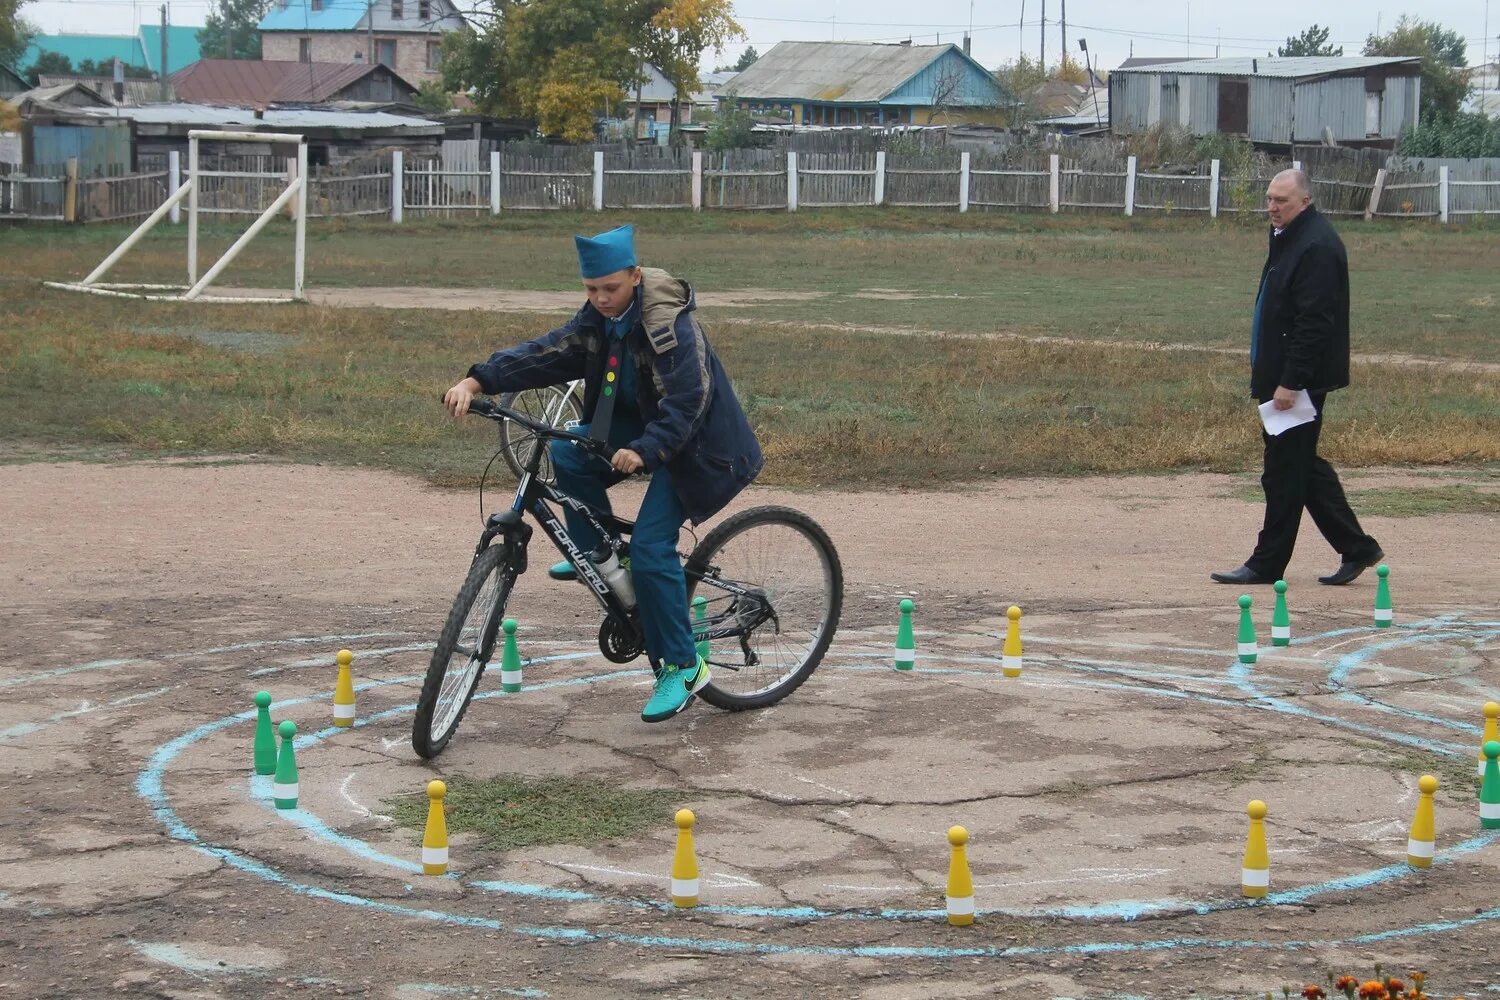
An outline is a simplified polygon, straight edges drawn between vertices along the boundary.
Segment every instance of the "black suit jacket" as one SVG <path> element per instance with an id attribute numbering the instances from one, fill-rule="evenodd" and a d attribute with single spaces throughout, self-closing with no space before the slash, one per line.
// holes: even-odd
<path id="1" fill-rule="evenodd" d="M 1324 216 L 1310 205 L 1278 235 L 1272 232 L 1268 256 L 1262 271 L 1262 320 L 1255 360 L 1252 369 L 1251 394 L 1262 402 L 1270 399 L 1278 386 L 1321 394 L 1349 385 L 1349 287 L 1347 255 L 1338 234 Z"/>

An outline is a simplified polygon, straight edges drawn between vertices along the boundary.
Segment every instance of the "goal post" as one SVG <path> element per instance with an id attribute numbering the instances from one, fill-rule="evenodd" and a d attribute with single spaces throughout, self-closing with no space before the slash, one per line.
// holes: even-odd
<path id="1" fill-rule="evenodd" d="M 197 130 L 189 131 L 189 178 L 108 255 L 86 278 L 76 282 L 45 282 L 46 286 L 103 295 L 163 301 L 196 301 L 271 303 L 304 300 L 306 216 L 307 212 L 308 159 L 305 138 L 299 134 Z M 226 251 L 200 277 L 198 246 L 201 178 L 238 175 L 235 171 L 206 170 L 200 169 L 200 141 L 243 142 L 295 146 L 295 176 Z M 291 296 L 204 296 L 205 291 L 266 225 L 295 199 L 294 264 Z M 152 229 L 185 199 L 188 205 L 187 276 L 186 285 L 111 283 L 102 279 Z"/>

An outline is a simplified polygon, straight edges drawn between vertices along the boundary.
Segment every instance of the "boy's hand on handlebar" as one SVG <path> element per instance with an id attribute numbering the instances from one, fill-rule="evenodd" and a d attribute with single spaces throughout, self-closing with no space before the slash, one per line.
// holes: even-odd
<path id="1" fill-rule="evenodd" d="M 615 451 L 611 464 L 616 471 L 629 475 L 641 471 L 644 467 L 644 462 L 638 453 L 629 449 L 621 448 Z"/>
<path id="2" fill-rule="evenodd" d="M 456 418 L 464 416 L 468 411 L 475 395 L 480 392 L 481 387 L 477 381 L 471 377 L 467 377 L 448 390 L 443 399 L 444 404 L 451 416 Z"/>

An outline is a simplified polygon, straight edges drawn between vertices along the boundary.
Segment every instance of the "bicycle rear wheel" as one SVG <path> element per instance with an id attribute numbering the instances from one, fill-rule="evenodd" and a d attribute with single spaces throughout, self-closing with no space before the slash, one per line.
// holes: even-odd
<path id="1" fill-rule="evenodd" d="M 485 549 L 474 561 L 458 593 L 437 642 L 417 704 L 412 735 L 412 747 L 421 758 L 431 759 L 441 752 L 449 742 L 474 695 L 485 668 L 495 650 L 496 638 L 516 576 L 516 563 L 509 545 L 497 544 Z"/>
<path id="2" fill-rule="evenodd" d="M 504 395 L 500 399 L 500 405 L 520 412 L 538 421 L 560 428 L 570 421 L 581 421 L 581 402 L 571 383 L 564 385 L 525 390 Z M 518 479 L 537 446 L 546 448 L 546 442 L 540 442 L 535 432 L 504 419 L 500 425 L 503 459 Z M 544 482 L 552 485 L 555 481 L 550 455 L 544 452 L 537 476 Z"/>
<path id="3" fill-rule="evenodd" d="M 744 637 L 714 639 L 709 657 L 713 680 L 698 694 L 709 704 L 732 711 L 766 707 L 786 697 L 810 676 L 828 649 L 841 614 L 843 587 L 841 562 L 827 533 L 807 515 L 787 507 L 765 506 L 740 512 L 716 527 L 696 546 L 687 563 L 689 595 L 707 598 L 706 615 L 711 627 L 741 624 L 747 629 Z M 717 585 L 727 581 L 753 592 L 748 600 Z"/>

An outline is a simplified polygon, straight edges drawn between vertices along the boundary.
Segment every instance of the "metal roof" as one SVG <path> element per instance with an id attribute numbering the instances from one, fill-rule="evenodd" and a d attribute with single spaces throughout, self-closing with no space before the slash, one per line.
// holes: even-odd
<path id="1" fill-rule="evenodd" d="M 311 0 L 274 0 L 258 25 L 258 31 L 345 31 L 354 29 L 362 24 L 368 11 L 367 3 L 350 0 L 322 0 L 314 10 Z"/>
<path id="2" fill-rule="evenodd" d="M 72 107 L 108 107 L 112 104 L 85 83 L 76 80 L 49 86 L 39 86 L 9 99 L 11 103 L 18 107 L 23 103 L 38 103 L 65 104 Z M 76 95 L 86 103 L 75 103 L 65 99 Z"/>
<path id="3" fill-rule="evenodd" d="M 370 74 L 385 71 L 409 92 L 415 94 L 417 89 L 384 64 L 205 59 L 178 71 L 169 78 L 180 99 L 187 102 L 264 105 L 281 102 L 319 102 L 333 98 L 346 88 Z"/>
<path id="4" fill-rule="evenodd" d="M 1259 76 L 1289 78 L 1309 77 L 1361 71 L 1379 66 L 1408 64 L 1414 67 L 1421 63 L 1418 57 L 1233 57 L 1227 58 L 1186 60 L 1131 68 L 1117 68 L 1115 73 L 1167 73 L 1197 75 Z"/>
<path id="5" fill-rule="evenodd" d="M 354 112 L 307 109 L 268 109 L 258 115 L 253 109 L 181 103 L 118 109 L 76 109 L 83 114 L 126 117 L 147 125 L 228 126 L 271 131 L 281 128 L 384 129 L 394 128 L 420 128 L 442 130 L 442 124 L 427 119 L 396 115 L 383 112 Z"/>
<path id="6" fill-rule="evenodd" d="M 113 103 L 113 80 L 109 77 L 51 74 L 39 74 L 38 82 L 41 87 L 61 86 L 73 82 L 84 84 L 108 102 Z M 124 105 L 137 105 L 161 102 L 161 82 L 151 79 L 127 78 L 124 82 Z M 174 101 L 178 99 L 169 81 L 167 87 L 167 101 Z"/>
<path id="7" fill-rule="evenodd" d="M 740 99 L 780 99 L 848 103 L 871 103 L 880 101 L 949 51 L 961 51 L 954 44 L 924 45 L 842 42 L 782 41 L 718 89 L 720 97 L 732 92 Z"/>

